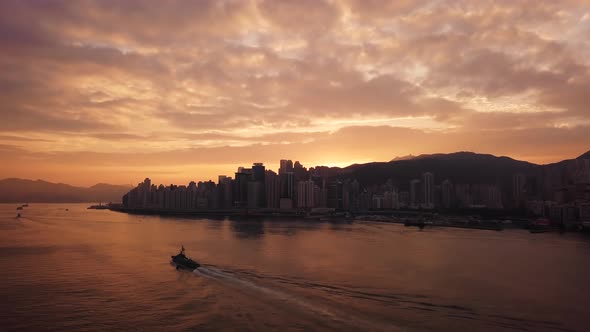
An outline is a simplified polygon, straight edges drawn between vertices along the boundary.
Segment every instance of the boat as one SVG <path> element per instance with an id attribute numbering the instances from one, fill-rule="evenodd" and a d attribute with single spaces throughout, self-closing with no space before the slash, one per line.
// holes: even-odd
<path id="1" fill-rule="evenodd" d="M 96 209 L 98 210 L 109 209 L 109 206 L 107 205 L 102 205 L 102 203 L 99 203 L 99 205 L 92 205 L 87 208 L 88 209 Z"/>
<path id="2" fill-rule="evenodd" d="M 176 266 L 177 271 L 181 268 L 192 270 L 194 270 L 201 266 L 200 265 L 200 264 L 193 260 L 189 258 L 185 255 L 185 250 L 184 246 L 181 246 L 181 250 L 180 250 L 179 254 L 172 256 L 171 255 L 172 261 Z"/>
<path id="3" fill-rule="evenodd" d="M 16 218 L 20 218 L 21 216 L 21 214 L 19 213 L 17 213 Z"/>
<path id="4" fill-rule="evenodd" d="M 536 233 L 547 232 L 551 230 L 551 226 L 549 220 L 545 218 L 540 218 L 530 223 L 529 227 L 529 231 L 532 233 Z"/>
<path id="5" fill-rule="evenodd" d="M 406 227 L 415 226 L 422 230 L 425 226 L 426 225 L 424 221 L 422 219 L 418 220 L 406 219 L 404 222 L 404 226 Z"/>
<path id="6" fill-rule="evenodd" d="M 28 203 L 26 203 L 21 206 L 23 207 L 28 207 L 29 206 Z"/>
<path id="7" fill-rule="evenodd" d="M 22 210 L 23 208 L 24 207 L 20 206 L 15 209 L 17 210 Z"/>

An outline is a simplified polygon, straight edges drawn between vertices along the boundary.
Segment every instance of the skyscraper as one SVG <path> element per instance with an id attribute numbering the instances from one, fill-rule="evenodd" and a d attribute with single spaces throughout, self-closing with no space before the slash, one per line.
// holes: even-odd
<path id="1" fill-rule="evenodd" d="M 423 196 L 424 194 L 423 203 L 423 207 L 427 209 L 431 209 L 434 208 L 434 177 L 433 173 L 429 172 L 427 172 L 423 174 Z"/>
<path id="2" fill-rule="evenodd" d="M 341 181 L 334 180 L 330 182 L 327 187 L 327 205 L 329 208 L 342 209 L 343 207 L 343 185 Z"/>
<path id="3" fill-rule="evenodd" d="M 220 175 L 218 184 L 219 206 L 225 209 L 231 208 L 233 205 L 233 195 L 232 178 L 224 175 Z"/>
<path id="4" fill-rule="evenodd" d="M 252 180 L 259 183 L 257 194 L 257 207 L 266 207 L 266 194 L 265 177 L 266 179 L 265 172 L 265 166 L 261 163 L 254 163 L 252 167 L 252 176 L 253 174 Z"/>
<path id="5" fill-rule="evenodd" d="M 297 207 L 302 208 L 311 208 L 315 207 L 314 204 L 315 200 L 314 195 L 314 190 L 315 184 L 312 180 L 305 181 L 298 181 L 297 200 Z"/>
<path id="6" fill-rule="evenodd" d="M 279 176 L 280 175 L 284 174 L 288 172 L 293 172 L 293 164 L 292 160 L 280 160 Z"/>
<path id="7" fill-rule="evenodd" d="M 288 198 L 293 199 L 294 197 L 294 190 L 295 192 L 294 183 L 294 176 L 292 172 L 287 172 L 280 175 L 281 183 L 281 198 Z"/>
<path id="8" fill-rule="evenodd" d="M 524 198 L 524 194 L 526 182 L 526 178 L 524 174 L 514 174 L 513 177 L 513 197 L 515 202 L 517 206 L 521 204 L 520 203 Z"/>
<path id="9" fill-rule="evenodd" d="M 246 169 L 241 166 L 235 174 L 235 180 L 233 189 L 234 193 L 233 197 L 234 199 L 234 207 L 246 207 L 248 202 L 248 183 L 250 182 L 252 175 L 252 169 Z"/>
<path id="10" fill-rule="evenodd" d="M 267 202 L 266 206 L 269 208 L 279 208 L 280 196 L 280 179 L 278 175 L 274 172 L 270 170 L 266 170 L 265 175 L 265 184 L 266 202 Z"/>
<path id="11" fill-rule="evenodd" d="M 442 182 L 441 187 L 441 192 L 442 200 L 441 198 L 442 207 L 446 209 L 448 209 L 452 207 L 452 185 L 451 181 L 447 179 Z"/>
<path id="12" fill-rule="evenodd" d="M 410 208 L 415 209 L 419 208 L 421 203 L 420 195 L 421 191 L 420 180 L 416 179 L 414 179 L 410 181 Z"/>

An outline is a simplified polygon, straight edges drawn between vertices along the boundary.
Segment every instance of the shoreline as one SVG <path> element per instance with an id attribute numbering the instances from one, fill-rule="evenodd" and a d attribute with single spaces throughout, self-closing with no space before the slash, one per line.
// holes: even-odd
<path id="1" fill-rule="evenodd" d="M 221 218 L 262 219 L 300 219 L 312 222 L 376 222 L 401 224 L 407 227 L 430 228 L 440 227 L 498 231 L 506 229 L 525 229 L 531 219 L 517 218 L 505 224 L 498 219 L 491 220 L 481 219 L 477 224 L 465 222 L 453 222 L 434 220 L 433 216 L 440 217 L 451 217 L 455 220 L 465 220 L 470 217 L 451 214 L 440 214 L 432 212 L 404 211 L 395 211 L 391 212 L 381 211 L 375 211 L 354 215 L 347 212 L 337 212 L 308 215 L 299 210 L 269 210 L 231 209 L 185 210 L 147 209 L 132 209 L 110 206 L 109 210 L 117 212 L 140 215 L 176 216 L 183 217 L 200 217 L 217 219 Z M 558 228 L 549 228 L 548 232 L 558 231 Z M 425 221 L 424 216 L 431 217 Z M 404 217 L 393 217 L 397 214 Z"/>

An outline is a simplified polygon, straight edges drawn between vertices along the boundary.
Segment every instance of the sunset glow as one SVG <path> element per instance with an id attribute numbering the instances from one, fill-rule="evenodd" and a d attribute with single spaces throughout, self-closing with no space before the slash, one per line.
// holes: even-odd
<path id="1" fill-rule="evenodd" d="M 134 184 L 149 175 L 156 183 L 186 183 L 191 180 L 215 179 L 219 174 L 232 175 L 238 166 L 260 161 L 275 170 L 280 159 L 298 160 L 306 166 L 345 166 L 353 163 L 390 160 L 401 155 L 466 151 L 504 155 L 541 164 L 573 158 L 590 149 L 590 2 L 582 0 L 548 1 L 366 1 L 212 1 L 1 1 L 0 11 L 0 178 L 19 177 L 87 185 L 99 182 Z"/>

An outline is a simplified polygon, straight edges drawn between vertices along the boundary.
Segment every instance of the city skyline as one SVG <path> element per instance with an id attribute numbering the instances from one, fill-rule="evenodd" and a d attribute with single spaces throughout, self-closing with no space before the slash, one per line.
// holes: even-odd
<path id="1" fill-rule="evenodd" d="M 232 177 L 224 174 L 218 176 L 218 181 L 192 181 L 188 184 L 155 184 L 147 177 L 122 197 L 122 211 L 145 213 L 199 213 L 226 214 L 245 213 L 249 210 L 264 216 L 297 215 L 319 213 L 331 213 L 326 210 L 353 213 L 365 213 L 369 211 L 419 210 L 426 211 L 509 211 L 518 215 L 549 216 L 555 222 L 575 223 L 588 218 L 590 211 L 590 151 L 576 158 L 549 165 L 537 165 L 502 157 L 464 152 L 424 156 L 386 163 L 372 163 L 357 165 L 345 170 L 319 166 L 307 168 L 299 162 L 288 159 L 280 160 L 278 172 L 267 169 L 263 163 L 254 162 L 250 168 L 239 166 Z"/>
<path id="2" fill-rule="evenodd" d="M 465 1 L 257 1 L 134 2 L 84 1 L 69 2 L 1 1 L 0 6 L 0 62 L 5 69 L 0 74 L 0 159 L 0 177 L 40 178 L 79 185 L 90 185 L 94 182 L 132 183 L 149 173 L 165 182 L 183 182 L 197 175 L 203 180 L 233 170 L 233 165 L 257 160 L 273 167 L 276 159 L 289 156 L 309 165 L 345 165 L 370 161 L 386 161 L 398 156 L 467 151 L 504 155 L 537 163 L 551 163 L 578 155 L 590 147 L 590 123 L 587 92 L 590 88 L 590 6 L 586 0 L 489 2 Z"/>

